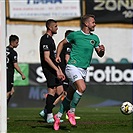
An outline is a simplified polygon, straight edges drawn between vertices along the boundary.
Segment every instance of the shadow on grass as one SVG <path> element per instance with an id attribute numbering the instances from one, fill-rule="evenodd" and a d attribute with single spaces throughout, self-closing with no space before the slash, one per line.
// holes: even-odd
<path id="1" fill-rule="evenodd" d="M 43 120 L 15 120 L 15 122 L 22 125 L 22 126 L 25 125 L 26 125 L 32 128 L 32 129 L 37 128 L 42 128 L 53 129 L 54 131 L 53 124 L 50 124 L 46 122 Z M 64 125 L 60 125 L 60 130 L 65 130 L 66 131 L 71 130 L 67 128 L 67 125 L 70 123 L 66 122 L 63 122 Z M 77 126 L 73 126 L 71 127 L 75 127 Z"/>

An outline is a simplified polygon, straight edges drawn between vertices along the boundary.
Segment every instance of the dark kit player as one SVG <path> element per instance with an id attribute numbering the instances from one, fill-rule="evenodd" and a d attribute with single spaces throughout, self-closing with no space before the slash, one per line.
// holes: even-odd
<path id="1" fill-rule="evenodd" d="M 23 80 L 26 78 L 24 74 L 22 72 L 19 66 L 18 65 L 18 57 L 17 53 L 14 49 L 15 47 L 16 49 L 19 44 L 19 37 L 15 35 L 11 35 L 9 38 L 9 46 L 6 47 L 6 55 L 7 71 L 7 103 L 8 103 L 10 99 L 14 92 L 14 86 L 13 88 L 14 78 L 14 69 L 16 69 L 16 70 L 21 76 Z"/>
<path id="2" fill-rule="evenodd" d="M 47 114 L 47 121 L 48 123 L 52 123 L 54 122 L 52 110 L 54 106 L 53 104 L 54 102 L 58 97 L 60 95 L 64 92 L 61 79 L 62 80 L 66 79 L 65 78 L 65 76 L 62 72 L 59 66 L 56 62 L 55 60 L 56 54 L 56 48 L 55 43 L 52 37 L 55 34 L 57 34 L 58 26 L 56 21 L 52 19 L 50 19 L 46 21 L 46 26 L 47 30 L 45 34 L 41 37 L 40 42 L 40 56 L 42 69 L 45 76 L 47 80 L 48 94 L 46 100 L 46 105 L 44 109 L 45 114 Z"/>

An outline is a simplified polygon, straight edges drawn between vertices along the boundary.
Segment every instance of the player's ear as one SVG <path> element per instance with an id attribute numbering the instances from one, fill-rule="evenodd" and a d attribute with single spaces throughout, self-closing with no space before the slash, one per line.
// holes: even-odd
<path id="1" fill-rule="evenodd" d="M 50 31 L 52 29 L 50 25 L 48 28 Z"/>
<path id="2" fill-rule="evenodd" d="M 86 22 L 85 21 L 84 24 L 87 28 L 88 26 Z"/>

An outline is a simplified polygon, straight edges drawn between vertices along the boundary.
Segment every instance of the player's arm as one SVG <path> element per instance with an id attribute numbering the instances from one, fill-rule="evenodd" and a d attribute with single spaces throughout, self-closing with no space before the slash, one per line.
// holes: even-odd
<path id="1" fill-rule="evenodd" d="M 65 76 L 60 67 L 59 65 L 58 67 L 62 76 L 62 78 L 60 79 L 65 80 Z"/>
<path id="2" fill-rule="evenodd" d="M 67 44 L 67 40 L 65 39 L 64 39 L 58 44 L 57 49 L 56 58 L 56 62 L 59 62 L 57 63 L 61 62 L 60 55 L 60 54 L 62 50 L 64 45 Z"/>
<path id="3" fill-rule="evenodd" d="M 26 78 L 24 74 L 22 72 L 17 62 L 15 62 L 14 65 L 14 67 L 16 70 L 21 76 L 23 80 Z"/>
<path id="4" fill-rule="evenodd" d="M 67 63 L 70 57 L 70 54 L 66 54 L 65 57 L 65 59 L 66 63 Z"/>
<path id="5" fill-rule="evenodd" d="M 58 78 L 61 79 L 65 76 L 64 75 L 60 70 L 61 69 L 57 67 L 53 62 L 50 57 L 50 51 L 44 51 L 44 60 L 48 63 L 50 67 L 54 69 L 56 71 L 57 75 Z"/>
<path id="6" fill-rule="evenodd" d="M 99 46 L 95 48 L 95 50 L 99 57 L 103 57 L 105 52 L 105 48 L 104 45 L 99 45 Z"/>

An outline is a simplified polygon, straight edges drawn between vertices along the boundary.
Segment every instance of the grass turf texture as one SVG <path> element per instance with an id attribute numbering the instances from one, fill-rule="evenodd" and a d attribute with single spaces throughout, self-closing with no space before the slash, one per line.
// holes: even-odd
<path id="1" fill-rule="evenodd" d="M 82 108 L 78 107 L 76 111 L 77 116 L 79 116 L 82 118 L 79 120 L 77 120 L 77 125 L 76 127 L 72 127 L 69 123 L 68 120 L 65 119 L 65 114 L 63 117 L 64 121 L 65 122 L 61 123 L 60 129 L 58 132 L 59 133 L 69 132 L 76 133 L 83 133 L 81 132 L 88 133 L 133 133 L 132 123 L 133 123 L 132 119 L 132 115 L 125 115 L 121 113 L 119 107 L 106 107 L 92 108 L 86 107 Z M 57 132 L 53 130 L 53 126 L 54 125 L 45 123 L 43 119 L 39 116 L 40 108 L 8 108 L 8 115 L 10 119 L 7 122 L 7 132 L 10 133 L 22 133 L 20 132 L 29 133 L 50 133 Z M 56 108 L 58 107 L 54 108 L 54 112 L 57 112 L 58 108 Z"/>

